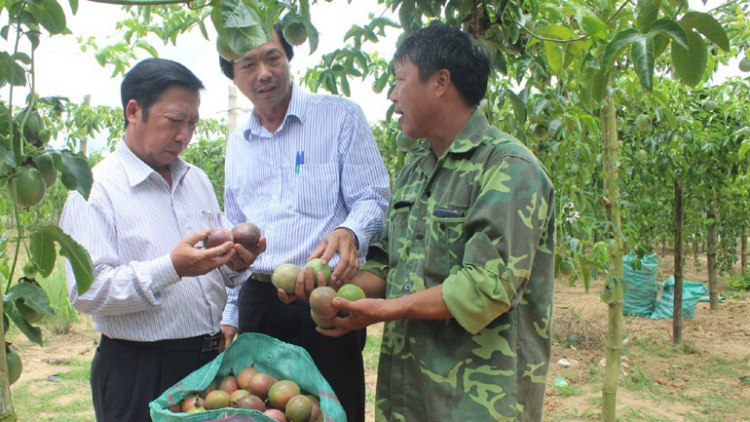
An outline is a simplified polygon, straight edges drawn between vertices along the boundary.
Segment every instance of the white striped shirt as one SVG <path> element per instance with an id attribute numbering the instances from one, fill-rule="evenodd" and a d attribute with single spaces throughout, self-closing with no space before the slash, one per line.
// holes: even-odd
<path id="1" fill-rule="evenodd" d="M 213 188 L 204 172 L 179 158 L 169 166 L 173 182 L 171 188 L 164 178 L 133 154 L 124 142 L 120 142 L 115 152 L 93 168 L 94 182 L 88 202 L 77 192 L 70 193 L 61 216 L 60 227 L 84 246 L 91 256 L 95 270 L 95 281 L 88 291 L 79 296 L 70 264 L 66 270 L 70 302 L 78 310 L 92 315 L 97 330 L 112 338 L 136 341 L 154 341 L 164 339 L 186 338 L 219 332 L 220 323 L 237 326 L 237 306 L 227 306 L 227 289 L 245 280 L 249 273 L 236 274 L 225 268 L 197 277 L 178 277 L 169 255 L 183 237 L 198 231 L 219 226 L 232 227 L 231 222 L 222 215 Z"/>
<path id="2" fill-rule="evenodd" d="M 253 271 L 269 274 L 281 264 L 290 262 L 302 267 L 315 247 L 336 227 L 343 226 L 355 231 L 360 244 L 360 255 L 364 256 L 368 244 L 380 237 L 390 193 L 390 181 L 368 123 L 360 107 L 350 100 L 333 96 L 308 94 L 294 84 L 291 99 L 284 121 L 275 133 L 271 133 L 262 126 L 256 112 L 229 137 L 226 154 L 225 207 L 227 217 L 235 223 L 249 221 L 259 226 L 268 243 L 267 250 L 252 264 Z M 302 151 L 305 161 L 296 169 L 296 158 Z M 334 268 L 338 261 L 337 253 L 329 263 Z"/>

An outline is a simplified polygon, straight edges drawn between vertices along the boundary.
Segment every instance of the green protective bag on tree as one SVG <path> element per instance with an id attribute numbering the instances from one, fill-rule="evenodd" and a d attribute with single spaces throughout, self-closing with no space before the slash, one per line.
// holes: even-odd
<path id="1" fill-rule="evenodd" d="M 646 255 L 641 258 L 641 269 L 632 268 L 631 262 L 637 258 L 637 254 L 629 253 L 623 257 L 623 278 L 624 282 L 623 315 L 649 318 L 655 309 L 658 295 L 658 285 L 657 274 L 658 260 L 656 254 Z"/>
<path id="2" fill-rule="evenodd" d="M 696 307 L 702 296 L 708 292 L 708 288 L 703 283 L 683 280 L 682 314 L 684 318 L 694 318 Z M 662 296 L 657 302 L 656 308 L 650 317 L 652 320 L 661 319 L 672 318 L 674 309 L 674 276 L 671 276 L 662 283 Z"/>
<path id="3" fill-rule="evenodd" d="M 179 402 L 191 393 L 205 389 L 211 382 L 232 372 L 236 374 L 244 368 L 251 366 L 280 380 L 291 380 L 298 384 L 301 390 L 319 396 L 321 409 L 326 422 L 346 422 L 345 413 L 329 384 L 321 374 L 310 356 L 303 348 L 289 344 L 262 334 L 246 333 L 241 335 L 222 353 L 212 361 L 195 371 L 167 390 L 150 404 L 150 414 L 153 422 L 190 422 L 213 421 L 234 416 L 243 421 L 274 422 L 276 421 L 256 410 L 233 408 L 226 408 L 191 414 L 183 413 L 173 413 L 168 409 L 171 405 Z"/>

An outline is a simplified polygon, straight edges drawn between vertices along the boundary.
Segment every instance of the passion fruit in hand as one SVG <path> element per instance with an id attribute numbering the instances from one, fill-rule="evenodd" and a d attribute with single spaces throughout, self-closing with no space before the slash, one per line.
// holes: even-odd
<path id="1" fill-rule="evenodd" d="M 252 223 L 245 222 L 247 223 L 241 223 L 234 226 L 231 231 L 233 236 L 234 242 L 240 244 L 246 249 L 250 250 L 256 247 L 258 244 L 261 234 L 259 227 Z"/>

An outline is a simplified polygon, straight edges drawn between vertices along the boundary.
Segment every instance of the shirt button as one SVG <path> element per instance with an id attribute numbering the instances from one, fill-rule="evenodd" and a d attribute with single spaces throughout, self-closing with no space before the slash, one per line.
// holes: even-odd
<path id="1" fill-rule="evenodd" d="M 415 235 L 415 238 L 418 240 L 422 240 L 424 237 L 425 236 L 421 233 L 419 233 Z"/>

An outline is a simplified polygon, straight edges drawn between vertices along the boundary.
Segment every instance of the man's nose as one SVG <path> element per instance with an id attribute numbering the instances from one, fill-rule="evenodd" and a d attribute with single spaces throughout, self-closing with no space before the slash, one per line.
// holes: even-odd
<path id="1" fill-rule="evenodd" d="M 194 124 L 189 122 L 185 122 L 181 124 L 177 132 L 175 139 L 177 141 L 185 144 L 189 143 L 192 137 L 195 128 Z"/>

